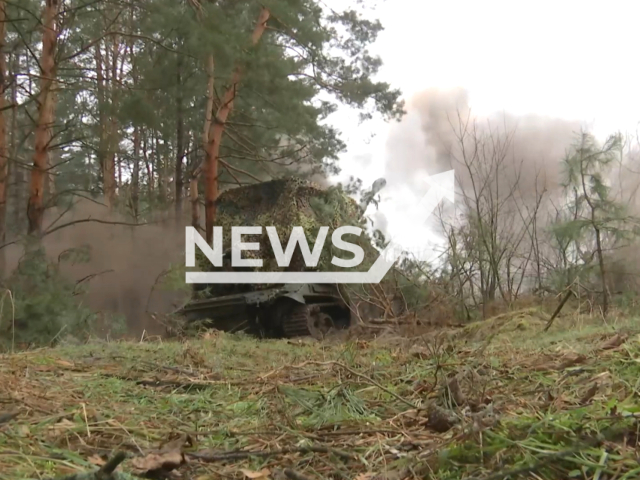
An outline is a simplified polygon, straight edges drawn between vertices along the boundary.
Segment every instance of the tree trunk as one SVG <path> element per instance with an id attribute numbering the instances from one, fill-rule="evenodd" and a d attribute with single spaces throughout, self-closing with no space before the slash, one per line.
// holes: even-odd
<path id="1" fill-rule="evenodd" d="M 601 233 L 599 228 L 595 226 L 595 215 L 592 215 L 592 220 L 594 224 L 594 228 L 596 235 L 596 242 L 597 254 L 599 265 L 601 279 L 603 300 L 603 304 L 602 308 L 603 312 L 603 316 L 606 317 L 608 312 L 609 302 L 608 288 L 607 283 L 606 276 L 606 272 L 603 253 L 602 248 L 601 237 Z"/>
<path id="2" fill-rule="evenodd" d="M 54 119 L 54 98 L 52 92 L 56 74 L 55 56 L 58 37 L 56 19 L 60 5 L 59 0 L 46 0 L 44 9 L 42 50 L 40 63 L 41 73 L 41 84 L 38 96 L 38 116 L 35 131 L 35 148 L 32 168 L 27 211 L 28 221 L 28 234 L 40 236 L 42 232 L 44 212 L 43 202 L 44 186 L 47 170 L 52 126 Z"/>
<path id="3" fill-rule="evenodd" d="M 233 103 L 238 89 L 241 76 L 241 67 L 237 66 L 233 74 L 231 84 L 223 96 L 222 102 L 210 127 L 208 137 L 205 162 L 205 225 L 207 242 L 212 245 L 213 239 L 213 230 L 216 214 L 216 202 L 218 194 L 218 170 L 220 145 L 225 128 L 226 121 L 233 108 Z M 253 47 L 257 44 L 264 33 L 270 14 L 268 9 L 262 8 L 251 38 Z"/>
<path id="4" fill-rule="evenodd" d="M 0 0 L 0 245 L 4 244 L 6 240 L 7 187 L 8 185 L 8 152 L 6 122 L 4 111 L 6 104 L 5 96 L 7 85 L 7 67 L 5 47 L 6 47 L 6 16 L 5 11 L 6 5 L 4 1 Z M 0 248 L 0 277 L 4 276 L 5 258 L 5 250 Z"/>
<path id="5" fill-rule="evenodd" d="M 166 180 L 165 189 L 163 193 L 163 197 L 167 205 L 167 206 L 176 200 L 173 197 L 175 190 L 174 180 L 172 176 L 175 170 L 175 163 L 172 159 L 171 139 L 166 133 L 163 137 L 163 158 L 166 160 L 163 162 L 164 168 L 164 175 Z"/>
<path id="6" fill-rule="evenodd" d="M 190 192 L 191 208 L 191 212 L 192 226 L 198 230 L 201 229 L 200 224 L 199 198 L 198 187 L 198 179 L 199 178 L 195 177 L 190 180 Z"/>
<path id="7" fill-rule="evenodd" d="M 183 104 L 182 79 L 182 69 L 183 57 L 179 56 L 177 60 L 176 97 L 177 108 L 176 147 L 175 182 L 175 208 L 176 220 L 180 219 L 182 215 L 182 205 L 184 185 L 183 178 L 183 165 L 185 153 L 184 142 L 184 127 Z"/>
<path id="8" fill-rule="evenodd" d="M 54 168 L 57 162 L 57 152 L 50 148 L 48 158 L 47 174 L 45 180 L 44 200 L 45 208 L 55 207 L 55 201 L 54 201 L 56 193 L 55 180 L 55 170 Z M 51 90 L 50 95 L 52 99 L 52 104 L 56 106 L 58 97 L 57 85 L 54 83 Z"/>
<path id="9" fill-rule="evenodd" d="M 13 204 L 21 208 L 14 208 L 13 221 L 13 225 L 17 226 L 23 224 L 23 212 L 22 207 L 26 201 L 26 181 L 24 169 L 19 167 L 14 161 L 12 164 L 13 176 Z M 20 63 L 20 56 L 17 52 L 13 58 L 12 67 L 11 96 L 11 101 L 13 106 L 11 112 L 11 157 L 16 159 L 19 145 L 18 138 L 19 134 L 17 111 L 17 83 L 15 79 L 15 72 L 19 71 Z"/>
<path id="10" fill-rule="evenodd" d="M 117 137 L 117 122 L 112 112 L 116 101 L 115 94 L 115 87 L 117 76 L 117 58 L 116 45 L 113 46 L 113 50 L 110 55 L 108 45 L 105 46 L 106 58 L 102 54 L 102 42 L 96 45 L 95 52 L 99 122 L 99 141 L 98 154 L 101 171 L 105 201 L 110 210 L 114 208 L 116 193 L 116 159 Z M 111 106 L 107 101 L 107 83 L 110 83 L 111 91 L 109 96 Z"/>
<path id="11" fill-rule="evenodd" d="M 209 55 L 207 62 L 207 74 L 208 78 L 207 93 L 207 104 L 205 114 L 205 123 L 203 133 L 203 141 L 202 146 L 206 156 L 208 145 L 209 132 L 211 126 L 214 103 L 214 60 L 213 55 Z M 192 218 L 191 223 L 194 228 L 200 229 L 200 214 L 198 184 L 199 177 L 202 169 L 202 165 L 193 168 L 190 183 L 190 195 Z"/>
<path id="12" fill-rule="evenodd" d="M 113 210 L 116 200 L 116 191 L 117 187 L 116 176 L 116 153 L 114 149 L 114 144 L 115 140 L 114 135 L 115 126 L 114 122 L 110 121 L 109 130 L 108 143 L 109 147 L 105 157 L 103 173 L 105 198 L 107 205 L 110 210 Z"/>
<path id="13" fill-rule="evenodd" d="M 109 94 L 110 102 L 107 120 L 107 150 L 105 158 L 104 171 L 104 188 L 107 205 L 111 211 L 115 207 L 117 186 L 116 173 L 116 158 L 118 146 L 118 125 L 115 116 L 115 111 L 117 103 L 117 98 L 116 93 L 118 81 L 118 62 L 119 46 L 117 36 L 113 34 L 112 38 L 111 53 L 108 57 L 109 77 Z"/>
<path id="14" fill-rule="evenodd" d="M 108 150 L 107 145 L 109 133 L 108 132 L 108 124 L 106 112 L 105 69 L 105 63 L 103 59 L 100 41 L 95 48 L 96 73 L 97 89 L 98 116 L 99 128 L 98 149 L 97 154 L 100 167 L 105 200 L 109 206 L 109 201 L 107 191 L 108 174 L 107 169 L 107 160 Z"/>
<path id="15" fill-rule="evenodd" d="M 139 211 L 139 190 L 140 168 L 140 136 L 139 129 L 136 125 L 134 129 L 133 144 L 134 149 L 133 168 L 131 186 L 131 193 L 132 211 L 136 222 L 138 221 Z"/>
<path id="16" fill-rule="evenodd" d="M 149 146 L 148 138 L 148 134 L 146 130 L 143 130 L 144 133 L 143 138 L 143 146 L 142 150 L 145 163 L 145 167 L 147 174 L 147 195 L 150 200 L 152 199 L 154 188 L 154 176 L 153 167 L 149 158 L 148 150 Z"/>
<path id="17" fill-rule="evenodd" d="M 153 150 L 154 160 L 152 163 L 156 170 L 157 184 L 156 198 L 157 204 L 160 208 L 163 208 L 165 204 L 166 192 L 166 160 L 163 156 L 160 147 L 158 131 L 153 130 Z"/>

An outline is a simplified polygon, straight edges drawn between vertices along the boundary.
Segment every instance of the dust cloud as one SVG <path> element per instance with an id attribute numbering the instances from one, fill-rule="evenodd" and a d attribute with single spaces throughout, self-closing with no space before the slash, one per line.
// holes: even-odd
<path id="1" fill-rule="evenodd" d="M 455 205 L 472 206 L 475 200 L 473 189 L 484 192 L 484 208 L 490 208 L 491 202 L 501 203 L 503 212 L 497 220 L 501 233 L 507 237 L 515 236 L 523 223 L 521 214 L 528 214 L 538 198 L 545 192 L 540 205 L 537 227 L 541 231 L 547 228 L 566 201 L 561 184 L 563 180 L 562 161 L 580 133 L 590 129 L 582 122 L 531 114 L 517 115 L 506 112 L 495 112 L 480 116 L 474 113 L 468 92 L 464 88 L 434 89 L 422 91 L 407 102 L 407 116 L 391 128 L 385 147 L 385 177 L 388 182 L 387 190 L 390 194 L 410 191 L 416 196 L 424 193 L 423 177 L 454 168 L 458 193 Z M 627 206 L 630 214 L 640 218 L 640 138 L 637 134 L 628 137 L 626 150 L 621 157 L 621 164 L 613 167 L 610 183 L 618 201 Z M 612 276 L 640 278 L 640 261 L 630 261 L 629 258 L 639 258 L 640 246 L 635 242 L 609 254 Z M 430 229 L 440 235 L 440 224 L 434 220 L 430 225 Z"/>
<path id="2" fill-rule="evenodd" d="M 501 180 L 508 183 L 519 177 L 518 188 L 521 195 L 528 195 L 544 184 L 548 189 L 558 188 L 560 177 L 560 162 L 582 126 L 580 122 L 535 115 L 515 115 L 503 112 L 497 112 L 484 116 L 475 115 L 471 107 L 468 92 L 461 88 L 448 89 L 430 89 L 416 95 L 407 104 L 408 116 L 393 128 L 388 138 L 385 176 L 391 185 L 398 187 L 421 188 L 419 171 L 429 175 L 455 168 L 457 183 L 463 188 L 470 188 L 472 178 L 481 172 L 474 170 L 483 168 L 482 164 L 500 157 L 502 173 Z"/>
<path id="3" fill-rule="evenodd" d="M 43 244 L 49 257 L 55 261 L 62 252 L 89 247 L 88 262 L 61 262 L 61 271 L 73 281 L 81 281 L 87 292 L 82 299 L 84 304 L 94 311 L 125 316 L 129 335 L 140 335 L 144 331 L 149 334 L 162 334 L 165 328 L 156 318 L 156 314 L 166 314 L 181 306 L 187 297 L 184 291 L 162 288 L 162 282 L 167 279 L 165 274 L 172 265 L 179 266 L 184 264 L 184 226 L 189 224 L 188 216 L 178 219 L 164 219 L 160 216 L 144 225 L 129 226 L 132 220 L 109 213 L 104 206 L 87 200 L 76 203 L 73 209 L 66 213 L 62 210 L 52 210 L 47 213 L 44 225 L 47 230 L 70 223 L 77 222 L 45 236 Z M 7 248 L 7 271 L 11 272 L 17 265 L 23 253 L 22 247 L 15 246 Z"/>
<path id="4" fill-rule="evenodd" d="M 443 225 L 466 224 L 465 215 L 457 215 L 466 210 L 474 211 L 478 204 L 482 212 L 501 204 L 499 216 L 495 219 L 506 237 L 521 236 L 529 208 L 545 193 L 541 211 L 550 211 L 561 195 L 561 161 L 582 127 L 580 122 L 534 115 L 516 115 L 505 112 L 497 112 L 481 115 L 474 113 L 469 93 L 463 88 L 441 89 L 434 88 L 423 91 L 407 101 L 406 107 L 407 113 L 401 122 L 391 126 L 384 148 L 384 177 L 387 181 L 385 196 L 393 202 L 405 206 L 389 206 L 384 218 L 377 219 L 384 228 L 387 222 L 401 224 L 397 219 L 425 194 L 425 176 L 454 169 L 457 193 L 455 207 L 445 201 L 438 214 L 431 216 L 426 225 L 399 226 L 398 235 L 411 251 L 422 252 L 425 243 L 433 244 L 439 251 L 446 248 Z M 545 220 L 552 219 L 546 215 L 536 223 L 540 229 L 544 228 Z"/>

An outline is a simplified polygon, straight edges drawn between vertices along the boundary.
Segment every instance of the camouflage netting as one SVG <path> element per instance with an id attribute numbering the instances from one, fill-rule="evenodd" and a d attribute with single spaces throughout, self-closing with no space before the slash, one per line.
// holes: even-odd
<path id="1" fill-rule="evenodd" d="M 302 271 L 306 269 L 299 246 L 295 251 L 289 267 L 280 267 L 275 258 L 265 226 L 276 226 L 283 250 L 286 250 L 293 225 L 304 228 L 311 252 L 321 226 L 328 226 L 329 229 L 318 265 L 313 269 L 319 271 L 345 271 L 331 263 L 333 256 L 345 259 L 351 259 L 354 255 L 334 247 L 331 241 L 331 235 L 336 228 L 343 226 L 356 226 L 365 229 L 366 225 L 359 205 L 338 187 L 334 187 L 324 190 L 313 183 L 298 179 L 281 179 L 243 187 L 234 188 L 220 194 L 217 204 L 216 225 L 223 227 L 223 239 L 224 251 L 231 252 L 231 226 L 263 226 L 263 235 L 243 235 L 242 242 L 256 242 L 260 244 L 260 251 L 242 251 L 243 258 L 259 258 L 263 260 L 263 267 L 254 269 L 261 271 Z M 354 267 L 351 271 L 366 271 L 375 260 L 378 254 L 365 230 L 360 237 L 353 235 L 343 235 L 343 240 L 359 245 L 365 250 L 365 259 L 361 265 Z M 203 271 L 220 271 L 197 248 L 196 252 L 199 269 Z M 229 264 L 222 269 L 230 269 Z"/>

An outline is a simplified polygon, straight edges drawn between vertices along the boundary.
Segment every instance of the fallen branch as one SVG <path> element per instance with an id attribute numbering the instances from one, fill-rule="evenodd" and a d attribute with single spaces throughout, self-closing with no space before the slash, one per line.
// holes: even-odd
<path id="1" fill-rule="evenodd" d="M 572 289 L 569 289 L 564 297 L 558 306 L 545 326 L 544 330 L 543 331 L 545 332 L 549 330 L 549 329 L 552 325 L 555 319 L 561 311 L 564 306 L 569 299 L 574 293 Z"/>
<path id="2" fill-rule="evenodd" d="M 137 385 L 144 386 L 155 387 L 159 388 L 164 387 L 170 387 L 175 389 L 184 390 L 194 390 L 198 391 L 208 389 L 217 386 L 217 384 L 212 384 L 196 382 L 181 382 L 162 380 L 138 380 L 135 382 Z"/>
<path id="3" fill-rule="evenodd" d="M 188 453 L 187 455 L 205 462 L 213 462 L 233 460 L 240 460 L 252 457 L 268 457 L 285 455 L 295 453 L 319 453 L 332 454 L 344 460 L 355 460 L 358 458 L 351 453 L 324 446 L 317 446 L 285 448 L 277 450 L 253 451 L 232 451 L 215 454 L 197 453 Z"/>
<path id="4" fill-rule="evenodd" d="M 48 478 L 43 480 L 133 480 L 137 478 L 133 476 L 125 473 L 114 472 L 118 467 L 127 457 L 126 453 L 122 452 L 119 452 L 98 470 L 94 472 L 87 472 L 69 475 L 62 477 Z"/>

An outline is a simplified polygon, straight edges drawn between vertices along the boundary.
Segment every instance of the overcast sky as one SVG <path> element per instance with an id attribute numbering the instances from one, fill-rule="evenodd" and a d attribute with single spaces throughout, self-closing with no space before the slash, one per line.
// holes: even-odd
<path id="1" fill-rule="evenodd" d="M 373 50 L 382 57 L 384 63 L 379 78 L 401 89 L 405 99 L 430 87 L 463 87 L 469 92 L 472 112 L 482 116 L 499 110 L 519 115 L 531 113 L 582 121 L 601 137 L 618 129 L 634 132 L 640 117 L 640 80 L 638 62 L 638 30 L 640 26 L 640 1 L 516 0 L 387 0 L 379 5 L 375 13 L 385 27 Z M 358 127 L 356 117 L 342 111 L 333 121 L 343 130 L 349 149 L 340 162 L 345 176 L 353 174 L 369 183 L 384 175 L 385 157 L 395 153 L 387 151 L 385 143 L 390 126 L 375 121 Z M 392 219 L 403 207 L 388 205 L 382 208 Z M 406 237 L 407 230 L 397 225 L 395 238 Z"/>

